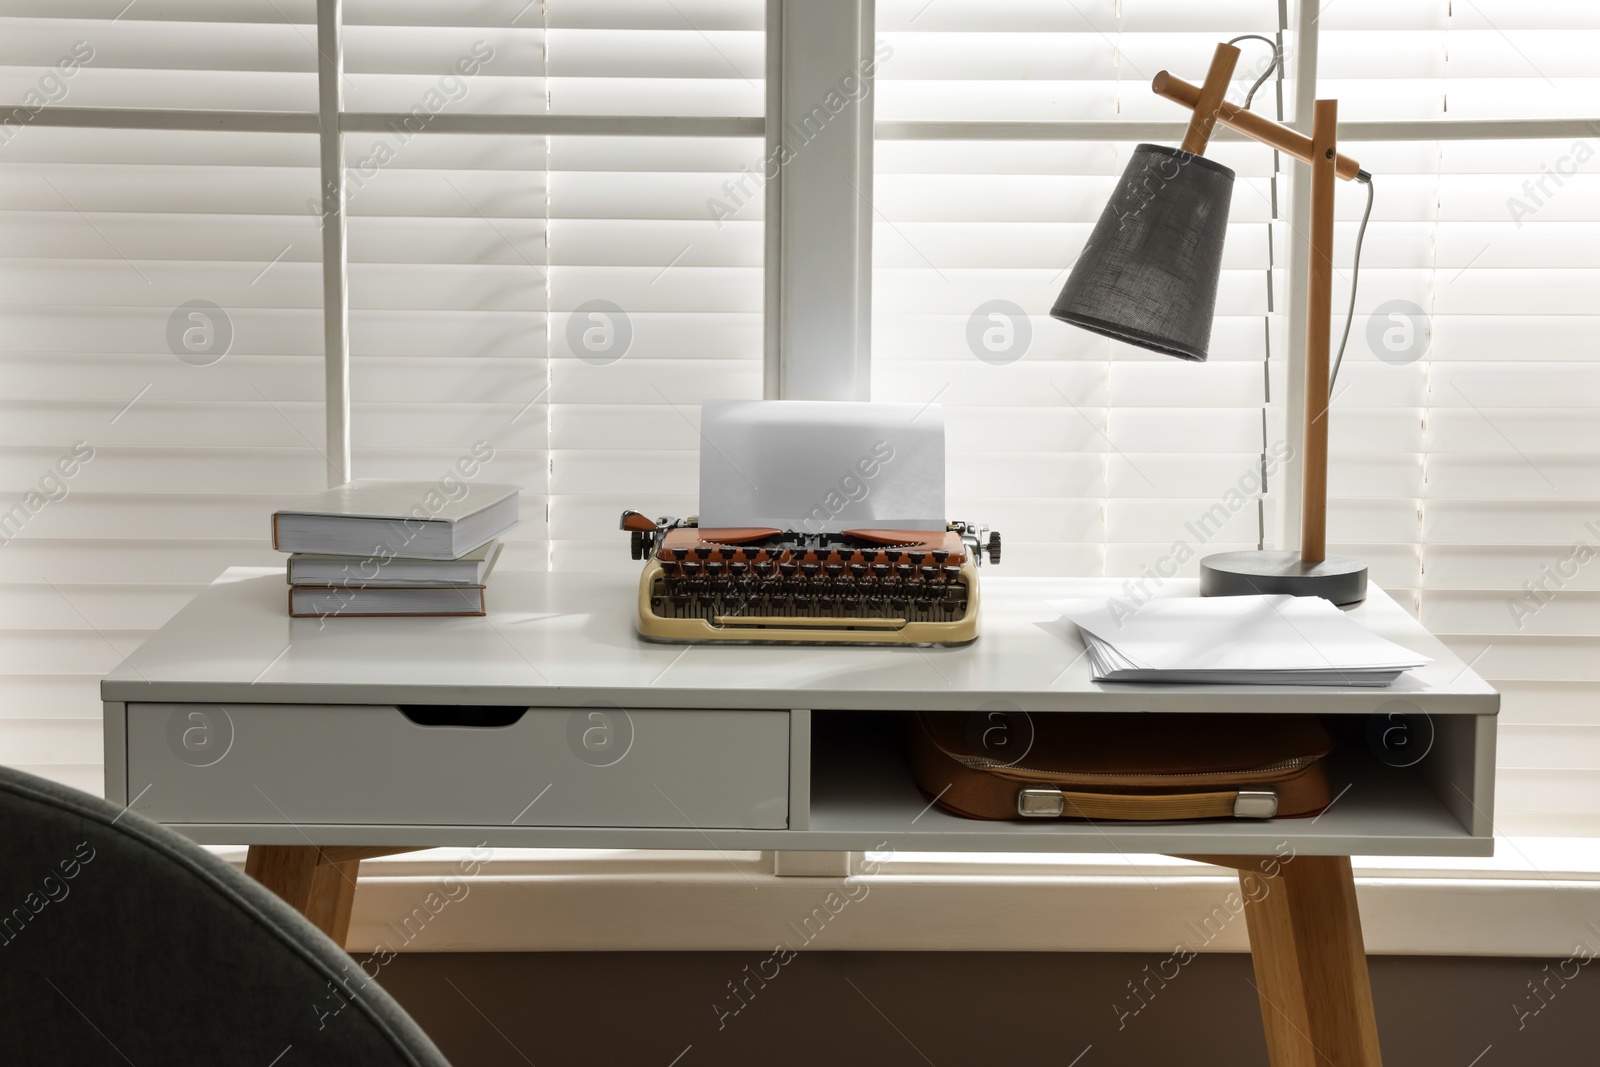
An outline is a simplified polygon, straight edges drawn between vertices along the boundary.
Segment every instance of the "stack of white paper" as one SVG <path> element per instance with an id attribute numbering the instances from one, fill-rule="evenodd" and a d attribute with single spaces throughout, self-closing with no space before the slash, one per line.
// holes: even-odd
<path id="1" fill-rule="evenodd" d="M 1323 598 L 1274 595 L 1198 598 L 1156 598 L 1131 608 L 1124 601 L 1056 600 L 1049 605 L 1077 626 L 1085 639 L 1095 681 L 1372 686 L 1389 685 L 1402 671 L 1424 665 L 1428 658 L 1368 632 Z"/>

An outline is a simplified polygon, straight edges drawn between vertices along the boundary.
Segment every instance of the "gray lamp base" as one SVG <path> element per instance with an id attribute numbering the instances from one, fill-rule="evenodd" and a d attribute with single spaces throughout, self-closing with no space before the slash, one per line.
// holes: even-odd
<path id="1" fill-rule="evenodd" d="M 1331 557 L 1319 563 L 1305 564 L 1297 551 L 1238 551 L 1210 555 L 1200 560 L 1200 592 L 1202 596 L 1218 596 L 1284 593 L 1299 596 L 1315 595 L 1342 606 L 1365 600 L 1368 570 L 1365 563 L 1352 557 Z"/>

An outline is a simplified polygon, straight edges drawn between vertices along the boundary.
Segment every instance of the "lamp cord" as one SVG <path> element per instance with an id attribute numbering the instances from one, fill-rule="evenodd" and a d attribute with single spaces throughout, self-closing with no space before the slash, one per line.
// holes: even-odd
<path id="1" fill-rule="evenodd" d="M 1365 171 L 1359 171 L 1355 179 L 1367 185 L 1367 201 L 1357 234 L 1354 252 L 1349 305 L 1340 344 L 1330 372 L 1329 381 L 1330 396 L 1341 366 L 1353 321 L 1362 246 L 1374 203 L 1374 189 L 1371 175 Z M 1252 86 L 1246 95 L 1243 105 L 1243 110 L 1249 110 L 1255 93 L 1281 63 L 1282 55 L 1275 41 L 1260 34 L 1246 34 L 1234 38 L 1226 43 L 1233 45 L 1245 40 L 1256 40 L 1267 44 L 1273 48 L 1273 58 L 1268 67 Z"/>
<path id="2" fill-rule="evenodd" d="M 1273 58 L 1267 69 L 1260 76 L 1247 92 L 1243 105 L 1243 110 L 1249 110 L 1255 93 L 1267 80 L 1279 65 L 1282 57 L 1276 42 L 1269 38 L 1256 34 L 1246 34 L 1234 38 L 1227 42 L 1230 46 L 1244 40 L 1257 40 L 1266 43 L 1273 48 Z"/>
<path id="3" fill-rule="evenodd" d="M 1353 259 L 1350 298 L 1346 321 L 1338 352 L 1329 375 L 1329 392 L 1331 404 L 1332 390 L 1342 363 L 1351 328 L 1355 306 L 1362 246 L 1367 225 L 1371 215 L 1374 199 L 1373 177 L 1365 171 L 1359 171 L 1356 178 L 1367 186 L 1367 201 L 1357 233 Z"/>

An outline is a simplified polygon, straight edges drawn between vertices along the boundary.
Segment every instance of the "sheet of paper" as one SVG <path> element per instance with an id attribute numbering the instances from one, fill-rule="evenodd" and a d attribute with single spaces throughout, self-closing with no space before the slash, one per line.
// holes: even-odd
<path id="1" fill-rule="evenodd" d="M 782 401 L 710 401 L 701 407 L 699 520 L 702 528 L 758 526 L 815 533 L 862 529 L 942 530 L 947 526 L 943 408 L 936 404 Z"/>
<path id="2" fill-rule="evenodd" d="M 1349 671 L 1406 669 L 1427 663 L 1427 658 L 1366 631 L 1328 601 L 1315 597 L 1266 595 L 1200 598 L 1157 598 L 1131 608 L 1104 600 L 1051 601 L 1050 606 L 1113 650 L 1118 668 L 1169 671 Z"/>

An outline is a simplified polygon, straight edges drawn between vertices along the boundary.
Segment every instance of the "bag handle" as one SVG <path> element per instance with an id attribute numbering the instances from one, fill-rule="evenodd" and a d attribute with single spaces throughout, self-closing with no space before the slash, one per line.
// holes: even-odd
<path id="1" fill-rule="evenodd" d="M 1048 788 L 1022 788 L 1017 794 L 1017 812 L 1021 817 L 1038 818 L 1070 817 L 1111 820 L 1155 821 L 1229 817 L 1244 818 L 1272 818 L 1277 812 L 1278 800 L 1276 790 L 1229 790 L 1203 793 L 1149 794 L 1087 793 Z"/>

